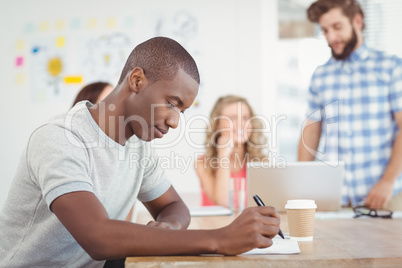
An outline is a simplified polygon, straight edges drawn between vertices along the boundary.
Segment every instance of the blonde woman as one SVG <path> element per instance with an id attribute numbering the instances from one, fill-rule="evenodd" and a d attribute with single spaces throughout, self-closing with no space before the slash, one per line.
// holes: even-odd
<path id="1" fill-rule="evenodd" d="M 266 140 L 261 130 L 262 126 L 261 121 L 255 117 L 253 110 L 247 100 L 243 97 L 232 95 L 228 95 L 218 99 L 210 115 L 210 127 L 207 131 L 206 140 L 206 154 L 197 159 L 195 164 L 195 168 L 200 180 L 202 192 L 202 206 L 214 205 L 231 206 L 228 201 L 232 198 L 234 210 L 240 207 L 245 207 L 245 198 L 240 198 L 239 192 L 242 190 L 246 193 L 246 164 L 250 161 L 268 161 L 267 156 L 263 154 L 263 149 L 267 147 Z M 229 197 L 231 190 L 233 190 L 233 196 Z"/>

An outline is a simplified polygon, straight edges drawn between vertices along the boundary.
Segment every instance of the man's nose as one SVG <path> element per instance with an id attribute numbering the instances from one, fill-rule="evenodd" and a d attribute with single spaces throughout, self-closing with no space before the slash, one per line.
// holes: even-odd
<path id="1" fill-rule="evenodd" d="M 328 30 L 326 34 L 325 35 L 327 41 L 330 46 L 336 39 L 336 35 L 335 31 L 331 30 Z"/>
<path id="2" fill-rule="evenodd" d="M 169 116 L 166 121 L 166 124 L 171 128 L 176 129 L 178 126 L 180 118 L 180 112 L 179 112 L 174 109 L 172 109 L 172 110 L 169 115 Z"/>

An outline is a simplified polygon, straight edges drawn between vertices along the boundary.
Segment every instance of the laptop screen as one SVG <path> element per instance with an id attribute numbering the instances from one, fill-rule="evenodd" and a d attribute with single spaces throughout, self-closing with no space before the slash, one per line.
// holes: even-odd
<path id="1" fill-rule="evenodd" d="M 333 162 L 327 163 L 315 161 L 309 162 L 293 162 L 287 163 L 282 166 L 271 166 L 265 162 L 251 162 L 247 164 L 247 184 L 248 182 L 247 203 L 248 207 L 255 206 L 252 196 L 256 194 L 263 200 L 266 206 L 272 206 L 281 212 L 285 211 L 285 205 L 287 200 L 296 199 L 314 199 L 317 205 L 317 211 L 335 211 L 341 209 L 341 194 L 344 169 L 344 162 Z"/>

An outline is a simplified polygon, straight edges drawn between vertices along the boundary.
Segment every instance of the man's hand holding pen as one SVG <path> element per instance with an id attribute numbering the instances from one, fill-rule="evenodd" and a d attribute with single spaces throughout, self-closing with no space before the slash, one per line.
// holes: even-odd
<path id="1" fill-rule="evenodd" d="M 236 255 L 250 250 L 256 248 L 265 248 L 270 246 L 273 244 L 272 239 L 274 237 L 279 233 L 280 217 L 275 208 L 266 206 L 264 207 L 253 207 L 247 208 L 229 225 L 217 230 L 221 230 L 216 233 L 217 239 L 217 246 L 216 251 L 227 255 Z"/>

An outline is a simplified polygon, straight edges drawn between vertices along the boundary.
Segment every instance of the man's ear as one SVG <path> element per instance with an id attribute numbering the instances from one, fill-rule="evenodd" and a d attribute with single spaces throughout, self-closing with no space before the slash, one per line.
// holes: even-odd
<path id="1" fill-rule="evenodd" d="M 361 32 L 363 29 L 363 27 L 364 23 L 363 18 L 361 14 L 358 13 L 354 15 L 353 20 L 353 25 L 358 28 Z"/>
<path id="2" fill-rule="evenodd" d="M 148 86 L 148 81 L 146 77 L 145 76 L 143 69 L 139 67 L 137 67 L 133 69 L 128 77 L 128 83 L 129 87 L 132 92 L 138 93 Z"/>

